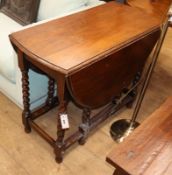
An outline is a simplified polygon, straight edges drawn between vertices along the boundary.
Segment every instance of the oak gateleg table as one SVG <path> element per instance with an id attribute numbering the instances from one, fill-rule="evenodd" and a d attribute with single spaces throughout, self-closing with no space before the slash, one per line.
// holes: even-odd
<path id="1" fill-rule="evenodd" d="M 52 145 L 55 151 L 56 159 L 58 163 L 62 162 L 64 151 L 77 141 L 81 144 L 84 144 L 89 132 L 93 129 L 100 123 L 122 106 L 131 104 L 135 98 L 135 92 L 146 61 L 160 35 L 160 30 L 161 22 L 155 17 L 136 8 L 123 5 L 112 2 L 81 12 L 31 27 L 11 34 L 10 39 L 18 55 L 19 68 L 21 69 L 22 75 L 23 101 L 24 108 L 23 113 L 23 124 L 27 133 L 31 132 L 32 127 L 46 140 Z M 29 91 L 29 85 L 28 72 L 30 68 L 49 77 L 49 87 L 47 100 L 43 106 L 32 111 L 30 110 Z M 78 131 L 74 133 L 65 140 L 64 137 L 66 128 L 61 125 L 63 125 L 61 117 L 64 116 L 68 118 L 71 115 L 67 113 L 67 105 L 70 100 L 74 102 L 77 106 L 83 110 L 82 118 L 82 122 L 78 127 Z M 34 122 L 33 120 L 58 105 L 57 124 L 57 139 L 54 139 Z M 92 118 L 91 115 L 91 110 L 106 106 Z M 57 97 L 54 97 L 54 84 L 57 83 Z"/>

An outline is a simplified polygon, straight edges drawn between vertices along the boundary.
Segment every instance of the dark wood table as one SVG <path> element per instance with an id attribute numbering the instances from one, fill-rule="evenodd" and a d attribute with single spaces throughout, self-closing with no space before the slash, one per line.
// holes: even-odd
<path id="1" fill-rule="evenodd" d="M 151 115 L 122 143 L 118 145 L 115 149 L 111 151 L 107 157 L 107 161 L 116 168 L 114 175 L 171 175 L 172 173 L 172 115 L 172 98 L 171 96 L 164 104 Z"/>
<path id="2" fill-rule="evenodd" d="M 82 145 L 85 141 L 90 130 L 91 130 L 110 115 L 122 105 L 128 104 L 134 100 L 132 90 L 134 91 L 140 75 L 142 71 L 147 58 L 154 46 L 160 34 L 161 21 L 156 18 L 156 16 L 144 13 L 136 8 L 123 5 L 112 2 L 82 12 L 65 17 L 32 27 L 12 34 L 10 36 L 11 41 L 18 55 L 18 60 L 22 75 L 23 99 L 24 108 L 23 113 L 23 122 L 26 132 L 30 132 L 32 127 L 54 147 L 57 162 L 62 162 L 62 155 L 67 148 L 77 141 Z M 45 105 L 35 111 L 30 111 L 29 90 L 29 85 L 28 72 L 30 68 L 38 72 L 43 73 L 49 77 L 49 87 L 48 98 Z M 57 121 L 57 139 L 53 139 L 34 122 L 34 119 L 49 110 L 57 104 L 57 99 L 54 95 L 54 83 L 57 82 L 58 108 Z M 64 137 L 66 128 L 62 125 L 62 116 L 67 118 L 69 114 L 67 112 L 67 105 L 70 99 L 79 107 L 83 110 L 82 121 L 77 131 L 65 140 Z M 91 116 L 91 110 L 105 106 L 101 111 L 94 116 Z M 127 94 L 123 100 L 118 103 L 119 99 L 123 94 Z"/>

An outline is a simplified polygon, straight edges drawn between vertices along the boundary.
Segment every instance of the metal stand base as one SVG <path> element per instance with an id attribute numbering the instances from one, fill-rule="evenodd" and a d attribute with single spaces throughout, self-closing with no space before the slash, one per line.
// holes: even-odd
<path id="1" fill-rule="evenodd" d="M 122 119 L 120 120 L 119 120 L 115 122 L 111 125 L 110 132 L 111 135 L 114 140 L 118 143 L 122 142 L 125 138 L 126 137 L 138 126 L 139 126 L 139 123 L 138 122 L 134 122 L 131 126 L 131 121 L 126 119 Z"/>
<path id="2" fill-rule="evenodd" d="M 119 143 L 123 141 L 138 125 L 139 127 L 139 123 L 136 122 L 136 121 L 141 105 L 143 99 L 147 88 L 152 74 L 158 58 L 162 45 L 168 29 L 169 23 L 169 16 L 166 21 L 162 27 L 162 32 L 153 54 L 151 63 L 146 73 L 146 76 L 139 94 L 133 114 L 131 120 L 127 120 L 125 119 L 119 120 L 113 123 L 110 129 L 110 133 L 114 140 Z"/>

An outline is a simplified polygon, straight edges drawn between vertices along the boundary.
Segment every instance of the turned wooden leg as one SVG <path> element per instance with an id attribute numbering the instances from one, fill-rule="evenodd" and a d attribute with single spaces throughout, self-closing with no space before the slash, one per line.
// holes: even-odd
<path id="1" fill-rule="evenodd" d="M 47 105 L 51 107 L 54 103 L 53 99 L 54 95 L 54 94 L 55 80 L 49 77 L 48 88 L 48 97 L 46 103 Z"/>
<path id="2" fill-rule="evenodd" d="M 80 132 L 84 133 L 83 134 L 83 137 L 78 141 L 80 145 L 84 145 L 86 141 L 89 131 L 90 122 L 91 110 L 87 108 L 84 108 L 83 111 L 82 119 L 82 123 L 79 128 Z"/>
<path id="3" fill-rule="evenodd" d="M 133 91 L 129 93 L 129 96 L 131 96 L 132 100 L 129 101 L 126 105 L 127 108 L 132 108 L 137 95 L 137 89 L 134 89 Z"/>
<path id="4" fill-rule="evenodd" d="M 22 120 L 25 127 L 25 131 L 26 133 L 30 133 L 31 132 L 31 128 L 29 124 L 29 120 L 31 115 L 30 108 L 30 101 L 29 94 L 30 96 L 29 91 L 29 83 L 28 70 L 22 70 L 22 85 L 23 99 L 23 103 L 24 107 L 22 115 Z"/>
<path id="5" fill-rule="evenodd" d="M 55 158 L 57 163 L 61 163 L 63 160 L 63 156 L 64 150 L 63 146 L 64 144 L 63 139 L 64 141 L 65 130 L 62 129 L 60 121 L 60 113 L 58 114 L 58 118 L 57 133 L 57 137 L 55 149 L 56 158 Z"/>
<path id="6" fill-rule="evenodd" d="M 61 163 L 63 161 L 64 145 L 64 139 L 65 131 L 62 127 L 61 124 L 60 115 L 65 113 L 66 115 L 67 111 L 67 107 L 68 101 L 66 100 L 65 91 L 65 77 L 61 76 L 59 76 L 57 80 L 58 85 L 57 88 L 57 92 L 59 100 L 59 104 L 57 120 L 57 139 L 55 145 L 55 149 L 56 159 L 57 163 Z"/>
<path id="7" fill-rule="evenodd" d="M 132 108 L 133 106 L 133 104 L 136 98 L 137 94 L 137 86 L 134 90 L 133 88 L 133 91 L 129 93 L 129 96 L 131 96 L 132 100 L 128 103 L 126 105 L 127 108 Z M 138 83 L 141 77 L 141 73 L 139 72 L 138 72 L 135 77 L 132 84 L 134 86 Z"/>

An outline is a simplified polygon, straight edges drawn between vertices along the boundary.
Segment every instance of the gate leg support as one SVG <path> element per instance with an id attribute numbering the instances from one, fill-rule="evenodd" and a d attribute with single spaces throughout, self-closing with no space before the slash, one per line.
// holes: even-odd
<path id="1" fill-rule="evenodd" d="M 79 127 L 80 132 L 83 134 L 83 137 L 78 141 L 80 145 L 84 145 L 86 141 L 89 131 L 90 122 L 91 110 L 87 108 L 84 108 L 83 110 L 82 123 Z"/>
<path id="2" fill-rule="evenodd" d="M 63 160 L 63 154 L 65 150 L 64 145 L 64 139 L 65 133 L 65 129 L 62 128 L 60 116 L 62 114 L 67 113 L 67 108 L 68 100 L 66 98 L 66 94 L 65 89 L 66 91 L 65 82 L 65 76 L 61 75 L 57 75 L 58 79 L 57 77 L 57 84 L 58 84 L 57 88 L 57 92 L 59 100 L 59 104 L 57 120 L 57 137 L 54 148 L 55 153 L 56 157 L 55 159 L 57 163 L 61 163 Z"/>

